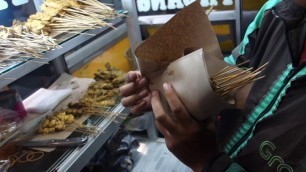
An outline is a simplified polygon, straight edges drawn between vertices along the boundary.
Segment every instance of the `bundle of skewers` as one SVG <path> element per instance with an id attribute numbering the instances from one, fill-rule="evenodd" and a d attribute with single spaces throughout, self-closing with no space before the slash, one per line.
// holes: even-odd
<path id="1" fill-rule="evenodd" d="M 29 32 L 28 28 L 22 23 L 14 20 L 13 27 L 8 27 L 0 26 L 0 63 L 4 61 L 9 61 L 22 60 L 22 58 L 40 58 L 43 52 L 59 47 L 54 39 L 48 36 L 41 34 L 37 34 Z"/>
<path id="2" fill-rule="evenodd" d="M 264 70 L 268 63 L 265 64 L 261 66 L 255 70 L 252 69 L 254 68 L 250 68 L 243 70 L 239 67 L 248 62 L 247 60 L 246 62 L 239 64 L 235 66 L 228 66 L 224 68 L 212 76 L 211 79 L 212 86 L 217 95 L 221 96 L 222 98 L 227 99 L 233 95 L 238 89 L 243 87 L 249 84 L 261 79 L 265 77 L 266 76 L 260 76 L 261 72 Z"/>
<path id="3" fill-rule="evenodd" d="M 44 134 L 52 133 L 67 130 L 80 132 L 88 134 L 96 134 L 98 131 L 96 126 L 90 126 L 79 123 L 77 120 L 85 116 L 98 116 L 105 117 L 110 116 L 114 118 L 126 119 L 126 114 L 108 111 L 111 107 L 115 105 L 118 100 L 118 96 L 119 94 L 118 89 L 125 81 L 125 73 L 122 71 L 113 67 L 109 63 L 105 63 L 105 70 L 100 70 L 95 73 L 95 82 L 91 84 L 86 92 L 82 98 L 76 102 L 71 102 L 62 110 L 54 114 L 43 121 L 43 123 L 38 131 L 39 133 Z"/>
<path id="4" fill-rule="evenodd" d="M 69 32 L 70 33 L 79 33 L 82 31 L 89 29 L 93 29 L 107 26 L 114 27 L 106 21 L 113 19 L 121 15 L 112 8 L 110 4 L 105 4 L 100 2 L 96 0 L 64 0 L 66 1 L 58 0 L 46 0 L 41 7 L 42 12 L 36 14 L 31 16 L 27 21 L 27 25 L 33 33 L 40 33 L 42 32 L 46 35 L 55 35 L 59 33 Z"/>
<path id="5" fill-rule="evenodd" d="M 89 126 L 76 121 L 75 120 L 73 115 L 65 113 L 66 112 L 61 112 L 51 116 L 50 116 L 44 120 L 41 126 L 38 131 L 39 133 L 44 134 L 52 133 L 61 131 L 68 130 L 79 132 L 87 134 L 91 134 L 93 135 L 97 134 L 99 130 L 98 129 L 96 126 Z"/>
<path id="6" fill-rule="evenodd" d="M 69 130 L 85 134 L 93 135 L 97 135 L 99 132 L 99 128 L 96 126 L 91 126 L 80 123 L 75 121 L 73 124 L 67 127 L 67 130 Z"/>
<path id="7" fill-rule="evenodd" d="M 89 86 L 87 91 L 84 95 L 80 101 L 82 103 L 88 106 L 107 107 L 111 107 L 115 105 L 117 101 L 119 93 L 119 87 L 124 84 L 125 80 L 125 74 L 124 72 L 113 67 L 108 63 L 106 63 L 105 66 L 106 70 L 100 70 L 94 74 L 94 76 L 95 82 L 94 82 Z"/>
<path id="8" fill-rule="evenodd" d="M 75 117 L 78 118 L 82 116 L 83 115 L 95 115 L 104 116 L 108 116 L 112 115 L 118 117 L 123 117 L 123 119 L 125 115 L 120 113 L 110 112 L 106 110 L 109 109 L 105 106 L 101 106 L 91 105 L 79 102 L 75 102 L 77 103 L 70 103 L 69 102 L 68 107 L 65 111 L 66 113 L 71 114 Z"/>
<path id="9" fill-rule="evenodd" d="M 95 0 L 46 0 L 41 7 L 42 12 L 31 15 L 25 23 L 14 21 L 13 26 L 9 27 L 0 26 L 0 68 L 6 67 L 10 64 L 10 61 L 16 62 L 17 61 L 24 61 L 30 58 L 41 58 L 43 53 L 56 48 L 60 48 L 53 37 L 59 34 L 67 32 L 72 33 L 80 33 L 85 30 L 98 28 L 107 26 L 114 28 L 108 21 L 117 17 L 125 15 L 114 10 L 111 6 L 111 4 L 105 4 Z"/>
<path id="10" fill-rule="evenodd" d="M 126 115 L 119 113 L 111 112 L 107 111 L 106 107 L 102 106 L 92 106 L 77 102 L 78 103 L 72 103 L 68 104 L 68 108 L 61 112 L 57 112 L 57 113 L 45 119 L 42 124 L 38 131 L 41 134 L 45 134 L 57 132 L 66 130 L 79 132 L 89 134 L 93 134 L 93 135 L 97 134 L 99 130 L 98 130 L 97 126 L 91 126 L 85 125 L 75 120 L 82 117 L 83 116 L 92 116 L 90 115 L 101 116 L 105 117 L 108 116 L 119 117 L 124 119 Z"/>

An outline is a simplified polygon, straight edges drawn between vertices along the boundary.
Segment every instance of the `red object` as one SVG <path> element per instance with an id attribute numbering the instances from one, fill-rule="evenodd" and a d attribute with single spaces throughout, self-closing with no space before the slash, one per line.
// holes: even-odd
<path id="1" fill-rule="evenodd" d="M 16 108 L 12 109 L 18 113 L 20 118 L 25 118 L 23 117 L 27 116 L 27 113 L 21 100 L 19 103 L 18 101 L 15 105 L 15 107 Z"/>
<path id="2" fill-rule="evenodd" d="M 13 89 L 9 90 L 3 91 L 0 92 L 0 108 L 7 109 L 9 109 L 17 112 L 18 113 L 20 118 L 24 118 L 27 114 L 27 111 L 26 111 L 22 102 L 22 100 L 17 90 Z"/>

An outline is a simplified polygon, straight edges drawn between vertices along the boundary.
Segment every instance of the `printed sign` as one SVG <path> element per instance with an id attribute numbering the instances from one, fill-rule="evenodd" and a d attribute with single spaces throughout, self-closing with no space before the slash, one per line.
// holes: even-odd
<path id="1" fill-rule="evenodd" d="M 187 6 L 197 0 L 136 0 L 136 4 L 139 16 L 149 15 L 168 14 L 172 14 Z M 234 0 L 200 0 L 201 5 L 205 8 L 205 6 L 208 10 L 211 6 L 214 6 L 214 10 L 230 10 L 234 9 Z"/>

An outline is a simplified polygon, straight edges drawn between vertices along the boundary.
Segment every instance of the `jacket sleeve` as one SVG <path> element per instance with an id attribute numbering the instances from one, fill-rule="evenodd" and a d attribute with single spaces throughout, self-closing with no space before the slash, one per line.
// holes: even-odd
<path id="1" fill-rule="evenodd" d="M 246 170 L 237 163 L 232 160 L 226 153 L 222 152 L 223 153 L 220 153 L 214 157 L 202 171 L 203 172 L 246 172 Z"/>
<path id="2" fill-rule="evenodd" d="M 268 0 L 262 7 L 258 12 L 254 20 L 250 23 L 241 42 L 232 52 L 230 56 L 224 58 L 224 61 L 232 65 L 235 65 L 240 63 L 248 59 L 249 54 L 253 48 L 255 40 L 256 40 L 257 34 L 256 29 L 257 31 L 260 27 L 265 14 L 265 11 L 270 9 L 272 8 L 282 0 Z M 240 58 L 238 62 L 237 63 L 238 58 Z"/>

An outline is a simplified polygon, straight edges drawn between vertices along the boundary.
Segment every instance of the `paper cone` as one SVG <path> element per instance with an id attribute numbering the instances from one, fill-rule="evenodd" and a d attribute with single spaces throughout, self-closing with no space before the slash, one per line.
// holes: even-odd
<path id="1" fill-rule="evenodd" d="M 205 55 L 202 49 L 196 51 L 174 61 L 169 64 L 165 70 L 159 70 L 155 72 L 149 74 L 150 82 L 150 89 L 156 89 L 160 91 L 162 100 L 166 111 L 170 111 L 169 107 L 166 101 L 162 86 L 166 82 L 172 84 L 181 101 L 190 113 L 194 118 L 200 121 L 205 119 L 209 116 L 217 114 L 221 109 L 230 105 L 228 104 L 218 96 L 215 93 L 212 88 L 210 81 L 210 77 L 209 73 L 213 73 L 223 66 L 216 67 L 212 66 L 208 67 L 207 65 L 215 64 L 214 61 L 220 59 L 212 58 L 205 58 L 204 59 Z"/>
<path id="2" fill-rule="evenodd" d="M 211 77 L 229 65 L 223 61 L 223 57 L 214 31 L 203 8 L 201 7 L 200 3 L 196 1 L 180 11 L 170 20 L 164 25 L 153 35 L 146 40 L 136 49 L 135 54 L 138 60 L 141 73 L 151 81 L 150 90 L 156 89 L 160 91 L 163 104 L 167 111 L 170 110 L 164 95 L 162 86 L 164 82 L 172 84 L 181 100 L 187 109 L 194 118 L 200 121 L 206 119 L 208 116 L 215 115 L 223 108 L 233 106 L 235 96 L 233 95 L 241 90 L 236 89 L 234 94 L 232 92 L 226 92 L 227 96 L 223 99 L 215 93 L 216 85 L 212 85 L 211 81 Z M 249 86 L 248 89 L 243 91 L 243 94 L 239 94 L 239 98 L 246 99 L 250 88 Z M 243 71 L 238 68 L 237 73 Z"/>

